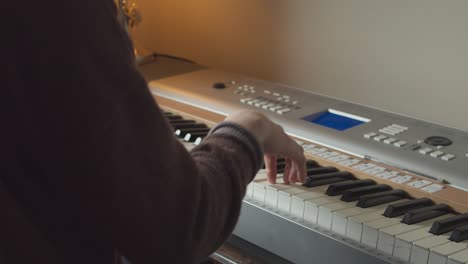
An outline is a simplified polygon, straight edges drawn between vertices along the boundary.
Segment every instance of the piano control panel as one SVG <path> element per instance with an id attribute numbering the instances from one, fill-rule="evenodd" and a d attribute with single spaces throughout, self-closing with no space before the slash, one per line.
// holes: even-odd
<path id="1" fill-rule="evenodd" d="M 468 189 L 468 133 L 458 130 L 365 106 L 356 104 L 317 94 L 305 90 L 225 72 L 209 69 L 192 72 L 149 82 L 152 92 L 159 96 L 219 114 L 224 115 L 246 108 L 255 109 L 264 113 L 274 121 L 282 125 L 287 133 L 294 137 L 335 149 L 348 154 L 394 167 L 426 177 L 427 181 L 440 182 L 440 186 L 447 184 L 463 189 Z M 339 155 L 328 154 L 327 158 L 334 158 L 339 162 Z M 305 149 L 316 155 L 319 149 Z M 408 180 L 403 176 L 394 180 L 404 182 Z M 381 177 L 388 177 L 391 175 L 382 174 Z M 423 186 L 425 182 L 414 183 Z M 375 174 L 382 173 L 376 168 Z"/>

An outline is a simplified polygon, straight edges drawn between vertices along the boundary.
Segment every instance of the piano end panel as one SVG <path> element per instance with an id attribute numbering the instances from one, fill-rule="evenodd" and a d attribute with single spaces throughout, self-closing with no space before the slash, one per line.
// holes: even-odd
<path id="1" fill-rule="evenodd" d="M 310 229 L 279 216 L 268 212 L 261 208 L 244 201 L 240 218 L 233 234 L 294 263 L 300 264 L 303 263 L 350 263 L 350 259 L 354 263 L 367 264 L 393 263 L 392 259 L 363 249 L 346 240 L 342 240 L 334 236 Z M 307 252 L 311 254 L 297 254 L 300 252 Z"/>

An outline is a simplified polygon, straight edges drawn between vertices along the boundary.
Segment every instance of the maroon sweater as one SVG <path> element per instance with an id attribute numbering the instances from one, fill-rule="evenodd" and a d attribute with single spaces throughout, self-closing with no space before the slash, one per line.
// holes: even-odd
<path id="1" fill-rule="evenodd" d="M 255 139 L 247 132 L 235 126 L 227 126 L 219 129 L 189 154 L 176 139 L 167 122 L 155 103 L 144 80 L 135 68 L 128 39 L 117 23 L 113 0 L 83 0 L 77 1 L 50 0 L 46 1 L 6 1 L 3 16 L 11 23 L 3 25 L 6 38 L 1 43 L 3 72 L 0 101 L 0 117 L 2 121 L 0 134 L 0 263 L 111 263 L 116 250 L 127 257 L 132 263 L 195 263 L 215 250 L 229 235 L 236 223 L 246 186 L 260 166 L 261 152 Z"/>

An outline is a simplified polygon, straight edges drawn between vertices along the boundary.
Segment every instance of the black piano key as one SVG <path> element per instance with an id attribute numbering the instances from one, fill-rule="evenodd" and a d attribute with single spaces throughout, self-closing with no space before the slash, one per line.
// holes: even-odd
<path id="1" fill-rule="evenodd" d="M 319 165 L 316 161 L 312 160 L 307 160 L 306 163 L 306 168 L 310 168 L 319 167 Z"/>
<path id="2" fill-rule="evenodd" d="M 327 195 L 331 196 L 335 196 L 343 194 L 347 190 L 359 187 L 373 185 L 376 183 L 372 180 L 368 179 L 364 179 L 362 180 L 352 180 L 331 184 L 328 188 L 326 192 Z"/>
<path id="3" fill-rule="evenodd" d="M 457 215 L 452 217 L 437 221 L 433 223 L 429 232 L 435 235 L 438 235 L 446 233 L 455 230 L 456 228 L 461 226 L 468 225 L 468 213 L 464 213 L 464 214 Z"/>
<path id="4" fill-rule="evenodd" d="M 427 198 L 420 198 L 412 200 L 403 202 L 390 205 L 387 207 L 383 215 L 386 217 L 391 218 L 403 215 L 407 212 L 412 210 L 426 207 L 434 205 L 433 201 Z"/>
<path id="5" fill-rule="evenodd" d="M 409 196 L 407 192 L 403 190 L 399 189 L 394 189 L 396 190 L 393 190 L 366 195 L 360 197 L 357 206 L 361 208 L 367 208 L 383 204 L 400 200 L 405 198 L 409 198 Z"/>
<path id="6" fill-rule="evenodd" d="M 465 240 L 468 240 L 468 225 L 463 225 L 465 226 L 458 227 L 452 232 L 450 238 L 448 239 L 454 242 L 461 242 Z"/>
<path id="7" fill-rule="evenodd" d="M 339 170 L 334 167 L 314 167 L 316 168 L 311 168 L 307 169 L 307 176 L 309 176 L 321 174 L 327 173 L 338 172 L 338 171 Z"/>
<path id="8" fill-rule="evenodd" d="M 277 173 L 284 173 L 285 168 L 286 166 L 286 162 L 284 161 L 282 162 L 277 162 L 276 169 L 277 169 Z"/>
<path id="9" fill-rule="evenodd" d="M 405 213 L 401 222 L 409 225 L 417 223 L 434 218 L 440 216 L 450 213 L 455 212 L 448 205 L 444 204 L 437 204 L 439 205 L 435 205 L 427 207 L 417 209 L 409 211 Z"/>
<path id="10" fill-rule="evenodd" d="M 309 176 L 306 178 L 306 182 L 302 186 L 309 187 L 313 187 L 326 185 L 335 183 L 345 181 L 352 179 L 355 179 L 354 175 L 348 172 L 344 171 L 341 171 L 337 172 L 327 173 Z"/>
<path id="11" fill-rule="evenodd" d="M 344 192 L 341 198 L 342 201 L 349 202 L 355 201 L 359 199 L 362 196 L 369 194 L 391 190 L 391 187 L 387 185 L 383 184 L 379 184 L 377 185 L 373 185 L 361 187 L 356 188 L 348 190 Z"/>
<path id="12" fill-rule="evenodd" d="M 180 120 L 169 120 L 170 125 L 175 126 L 173 125 L 184 124 L 194 124 L 197 122 L 194 120 L 182 120 L 178 119 Z"/>
<path id="13" fill-rule="evenodd" d="M 178 115 L 168 115 L 165 117 L 169 120 L 183 120 L 182 116 Z"/>
<path id="14" fill-rule="evenodd" d="M 175 124 L 171 124 L 174 130 L 186 128 L 207 128 L 207 126 L 205 124 L 201 123 L 173 123 Z"/>
<path id="15" fill-rule="evenodd" d="M 198 137 L 200 137 L 204 138 L 208 133 L 209 132 L 195 132 L 191 133 L 187 133 L 184 138 L 184 141 L 189 142 L 194 142 L 196 141 Z"/>
<path id="16" fill-rule="evenodd" d="M 181 129 L 177 129 L 175 132 L 176 136 L 183 138 L 184 138 L 187 133 L 202 132 L 206 132 L 206 133 L 210 131 L 210 129 L 208 128 L 183 128 Z"/>
<path id="17" fill-rule="evenodd" d="M 285 163 L 285 159 L 283 158 L 277 158 L 277 164 L 276 162 L 277 166 L 277 170 L 278 168 L 278 164 L 281 164 L 280 167 L 283 167 L 284 170 Z M 266 169 L 265 163 L 264 165 L 263 163 L 262 169 Z"/>

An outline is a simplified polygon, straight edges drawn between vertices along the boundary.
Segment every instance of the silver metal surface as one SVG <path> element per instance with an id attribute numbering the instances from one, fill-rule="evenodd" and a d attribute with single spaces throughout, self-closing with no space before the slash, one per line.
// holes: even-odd
<path id="1" fill-rule="evenodd" d="M 400 263 L 392 258 L 380 253 L 374 249 L 370 249 L 346 239 L 329 231 L 322 230 L 315 226 L 308 226 L 298 222 L 293 219 L 255 204 L 253 200 L 244 200 L 240 218 L 236 227 L 233 233 L 238 236 L 294 263 L 300 264 L 313 263 L 321 263 L 340 264 L 344 263 L 351 264 L 367 264 Z"/>
<path id="2" fill-rule="evenodd" d="M 468 133 L 458 130 L 356 104 L 315 94 L 308 91 L 225 72 L 208 69 L 203 69 L 193 72 L 156 80 L 149 83 L 151 89 L 154 94 L 223 115 L 227 115 L 241 109 L 256 109 L 263 112 L 273 120 L 283 126 L 288 134 L 348 153 L 363 157 L 437 180 L 451 183 L 453 186 L 468 190 Z M 324 111 L 330 109 L 371 120 L 366 123 L 343 131 L 339 131 L 302 120 L 306 116 Z M 240 98 L 255 97 L 260 97 L 273 100 L 277 98 L 275 94 L 286 95 L 289 102 L 298 101 L 295 106 L 300 107 L 281 115 L 259 107 L 240 102 Z M 420 142 L 430 136 L 444 136 L 455 142 L 450 146 L 436 149 L 457 156 L 453 160 L 445 161 L 440 158 L 422 154 L 417 150 L 411 150 L 414 144 L 421 145 L 421 149 L 427 147 L 436 148 Z M 365 138 L 364 134 L 374 132 L 380 135 L 385 135 L 382 131 L 392 131 L 392 129 L 383 129 L 394 124 L 408 128 L 399 130 L 397 135 L 386 135 L 407 143 L 404 147 L 399 147 L 380 141 Z M 223 82 L 227 84 L 227 89 L 213 89 L 213 82 Z M 239 86 L 246 87 L 245 95 L 234 93 Z"/>

